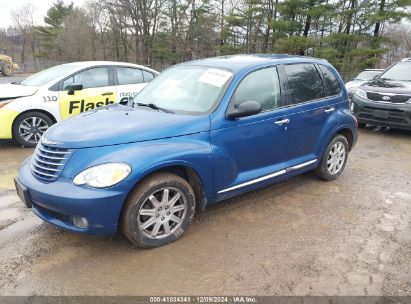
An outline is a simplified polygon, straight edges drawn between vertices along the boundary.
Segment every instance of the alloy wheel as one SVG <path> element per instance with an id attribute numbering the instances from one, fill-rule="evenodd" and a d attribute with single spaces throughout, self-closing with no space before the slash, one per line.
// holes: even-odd
<path id="1" fill-rule="evenodd" d="M 330 174 L 334 175 L 338 173 L 342 168 L 343 167 L 346 155 L 346 150 L 344 144 L 339 141 L 334 144 L 330 150 L 327 161 L 327 169 Z"/>
<path id="2" fill-rule="evenodd" d="M 150 238 L 155 239 L 163 238 L 167 237 L 176 231 L 181 225 L 187 213 L 187 202 L 183 193 L 178 189 L 170 187 L 165 187 L 149 195 L 140 208 L 138 215 L 138 225 L 143 234 Z"/>
<path id="3" fill-rule="evenodd" d="M 22 121 L 19 127 L 19 133 L 22 138 L 26 141 L 30 143 L 35 144 L 39 142 L 43 134 L 49 127 L 49 126 L 46 121 L 39 117 L 28 117 Z"/>

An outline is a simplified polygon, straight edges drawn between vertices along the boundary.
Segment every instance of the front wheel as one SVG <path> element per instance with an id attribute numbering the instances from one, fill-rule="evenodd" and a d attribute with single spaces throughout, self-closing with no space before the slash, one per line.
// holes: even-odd
<path id="1" fill-rule="evenodd" d="M 53 121 L 46 115 L 40 112 L 35 111 L 31 111 L 23 114 L 17 117 L 13 124 L 13 129 L 12 127 L 13 134 L 13 138 L 23 147 L 31 148 L 36 146 L 36 144 L 40 141 L 42 136 L 47 129 L 53 124 Z"/>
<path id="2" fill-rule="evenodd" d="M 124 234 L 133 244 L 143 248 L 152 248 L 162 246 L 177 240 L 189 227 L 193 218 L 195 210 L 195 196 L 192 188 L 186 180 L 177 175 L 169 173 L 156 173 L 146 179 L 134 189 L 127 200 L 122 213 L 121 222 L 121 228 Z"/>
<path id="3" fill-rule="evenodd" d="M 320 165 L 315 172 L 317 176 L 324 180 L 330 181 L 335 179 L 341 174 L 345 167 L 348 158 L 349 146 L 348 142 L 345 136 L 341 135 L 336 135 L 331 141 L 327 147 L 323 155 Z"/>

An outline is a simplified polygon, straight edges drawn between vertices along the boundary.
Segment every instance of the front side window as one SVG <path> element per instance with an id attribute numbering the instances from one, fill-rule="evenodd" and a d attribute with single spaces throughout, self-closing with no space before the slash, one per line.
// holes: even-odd
<path id="1" fill-rule="evenodd" d="M 136 84 L 142 83 L 144 82 L 143 75 L 142 71 L 140 69 L 121 67 L 117 67 L 116 70 L 117 71 L 118 83 L 119 85 Z"/>
<path id="2" fill-rule="evenodd" d="M 222 69 L 202 66 L 178 65 L 163 72 L 149 83 L 134 99 L 134 103 L 155 104 L 156 106 L 171 110 L 177 113 L 198 115 L 206 113 L 211 110 L 218 100 L 232 76 L 232 72 Z"/>
<path id="3" fill-rule="evenodd" d="M 296 104 L 318 99 L 323 98 L 324 96 L 324 92 L 323 83 L 319 73 L 313 64 L 294 64 L 290 65 L 285 65 L 284 68 L 289 83 L 291 96 L 291 103 Z"/>
<path id="4" fill-rule="evenodd" d="M 341 91 L 340 85 L 338 81 L 334 75 L 328 67 L 322 65 L 318 65 L 323 75 L 324 80 L 327 85 L 327 96 L 332 96 L 339 95 Z"/>
<path id="5" fill-rule="evenodd" d="M 94 68 L 83 71 L 67 79 L 63 83 L 63 89 L 65 90 L 69 84 L 74 83 L 83 85 L 83 89 L 99 87 L 109 86 L 109 77 L 108 68 L 104 67 L 100 67 L 98 68 Z"/>
<path id="6" fill-rule="evenodd" d="M 279 81 L 276 67 L 262 69 L 254 72 L 253 72 L 245 77 L 238 86 L 233 97 L 234 103 L 234 107 L 236 107 L 242 103 L 248 101 L 257 101 L 261 106 L 263 111 L 271 110 L 280 106 L 281 102 L 281 97 Z"/>
<path id="7" fill-rule="evenodd" d="M 382 79 L 398 81 L 411 81 L 411 71 L 410 73 L 411 66 L 411 62 L 401 62 L 396 64 L 390 68 L 379 77 Z"/>

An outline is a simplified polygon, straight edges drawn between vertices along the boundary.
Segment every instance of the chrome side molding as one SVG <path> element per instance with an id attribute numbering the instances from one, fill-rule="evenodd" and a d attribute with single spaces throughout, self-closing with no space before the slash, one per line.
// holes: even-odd
<path id="1" fill-rule="evenodd" d="M 317 159 L 314 159 L 309 161 L 278 171 L 275 172 L 268 175 L 263 176 L 240 184 L 218 191 L 218 193 L 223 193 L 227 192 L 247 186 L 257 183 L 285 174 L 290 171 L 297 170 L 315 163 L 316 161 L 317 163 Z"/>

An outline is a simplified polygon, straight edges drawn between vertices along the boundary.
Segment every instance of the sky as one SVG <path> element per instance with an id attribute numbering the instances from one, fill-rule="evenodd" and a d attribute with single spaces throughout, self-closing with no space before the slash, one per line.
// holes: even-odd
<path id="1" fill-rule="evenodd" d="M 56 0 L 0 0 L 0 27 L 7 27 L 12 25 L 10 14 L 12 10 L 17 10 L 23 6 L 31 3 L 34 7 L 35 11 L 34 10 L 35 23 L 40 25 L 44 23 L 43 20 L 45 15 L 47 11 L 52 5 Z M 73 2 L 75 6 L 81 6 L 86 0 L 64 0 L 65 3 Z"/>

